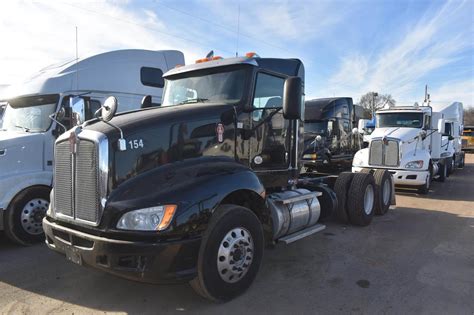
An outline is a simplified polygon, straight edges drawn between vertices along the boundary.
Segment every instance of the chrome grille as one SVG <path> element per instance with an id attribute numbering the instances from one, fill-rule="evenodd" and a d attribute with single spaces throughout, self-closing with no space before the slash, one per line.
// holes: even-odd
<path id="1" fill-rule="evenodd" d="M 87 134 L 85 131 L 79 135 L 80 140 L 76 143 L 76 153 L 72 154 L 68 140 L 56 143 L 55 150 L 54 198 L 55 202 L 54 204 L 55 212 L 59 217 L 69 221 L 81 221 L 87 224 L 97 225 L 100 220 L 101 212 L 100 195 L 103 194 L 102 184 L 106 186 L 106 178 L 100 177 L 99 162 L 99 141 L 93 141 L 89 139 L 84 139 L 83 133 Z M 109 155 L 103 154 L 105 159 Z"/>
<path id="2" fill-rule="evenodd" d="M 399 144 L 397 140 L 389 140 L 384 144 L 383 140 L 373 139 L 370 144 L 369 155 L 369 165 L 378 166 L 386 166 L 395 167 L 399 165 Z"/>
<path id="3" fill-rule="evenodd" d="M 385 147 L 384 164 L 387 166 L 398 166 L 399 162 L 398 142 L 390 139 Z"/>
<path id="4" fill-rule="evenodd" d="M 72 205 L 73 201 L 72 189 L 72 156 L 70 153 L 69 141 L 64 141 L 57 144 L 55 148 L 55 167 L 54 188 L 55 208 L 62 214 L 71 217 L 73 216 L 73 209 Z"/>
<path id="5" fill-rule="evenodd" d="M 75 189 L 76 195 L 74 199 L 75 201 L 75 218 L 92 222 L 96 222 L 98 219 L 99 201 L 98 190 L 99 192 L 98 181 L 97 152 L 97 146 L 93 142 L 86 140 L 79 141 L 75 160 Z"/>
<path id="6" fill-rule="evenodd" d="M 369 164 L 372 165 L 382 165 L 383 161 L 383 144 L 382 140 L 373 140 L 370 144 L 369 160 Z"/>

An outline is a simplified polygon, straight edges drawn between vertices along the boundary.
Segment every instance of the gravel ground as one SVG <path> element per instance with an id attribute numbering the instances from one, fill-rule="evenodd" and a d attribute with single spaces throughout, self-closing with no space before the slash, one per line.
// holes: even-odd
<path id="1" fill-rule="evenodd" d="M 213 304 L 197 296 L 188 285 L 161 286 L 149 285 L 127 281 L 93 270 L 74 265 L 41 244 L 30 247 L 17 247 L 0 234 L 0 313 L 17 313 L 38 314 L 49 313 L 84 314 L 109 312 L 130 313 L 168 313 L 181 312 L 204 313 L 326 313 L 403 314 L 407 313 L 444 314 L 474 314 L 474 155 L 468 155 L 465 169 L 458 170 L 444 183 L 434 182 L 429 196 L 420 196 L 408 190 L 397 190 L 397 208 L 382 217 L 376 217 L 370 226 L 363 228 L 342 225 L 330 221 L 325 231 L 292 244 L 265 251 L 264 262 L 255 283 L 244 295 L 226 304 Z"/>

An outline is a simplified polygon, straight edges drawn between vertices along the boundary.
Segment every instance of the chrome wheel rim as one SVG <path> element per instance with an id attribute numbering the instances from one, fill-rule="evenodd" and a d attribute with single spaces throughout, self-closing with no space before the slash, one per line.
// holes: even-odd
<path id="1" fill-rule="evenodd" d="M 46 213 L 49 203 L 47 200 L 40 198 L 36 198 L 27 202 L 23 208 L 21 214 L 21 225 L 25 232 L 31 235 L 39 235 L 43 233 L 42 224 L 42 220 Z"/>
<path id="2" fill-rule="evenodd" d="M 388 204 L 389 202 L 390 197 L 390 193 L 391 185 L 389 180 L 388 179 L 384 181 L 383 188 L 383 201 L 384 205 Z"/>
<path id="3" fill-rule="evenodd" d="M 372 185 L 368 185 L 365 190 L 364 195 L 364 210 L 367 215 L 370 215 L 373 209 L 374 199 L 374 189 Z"/>
<path id="4" fill-rule="evenodd" d="M 217 267 L 220 278 L 228 283 L 234 283 L 242 279 L 248 271 L 253 261 L 254 245 L 252 237 L 248 230 L 241 227 L 233 229 L 227 233 L 221 242 L 218 249 L 217 262 Z"/>

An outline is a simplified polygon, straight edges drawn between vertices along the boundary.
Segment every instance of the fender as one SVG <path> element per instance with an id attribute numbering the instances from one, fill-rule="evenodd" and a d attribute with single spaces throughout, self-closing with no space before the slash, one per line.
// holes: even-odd
<path id="1" fill-rule="evenodd" d="M 159 236 L 168 237 L 198 234 L 204 230 L 213 212 L 225 197 L 235 191 L 246 190 L 258 194 L 262 201 L 265 190 L 260 180 L 252 170 L 230 158 L 226 157 L 204 156 L 164 165 L 137 176 L 123 183 L 114 190 L 108 198 L 101 224 L 103 228 L 114 229 L 122 214 L 128 211 L 143 208 L 166 204 L 174 204 L 179 205 L 177 209 L 170 227 Z"/>
<path id="2" fill-rule="evenodd" d="M 14 197 L 20 192 L 27 188 L 34 186 L 46 186 L 51 187 L 52 183 L 53 171 L 41 171 L 32 173 L 30 172 L 17 174 L 10 176 L 0 178 L 0 210 L 4 210 L 8 208 L 9 204 Z"/>

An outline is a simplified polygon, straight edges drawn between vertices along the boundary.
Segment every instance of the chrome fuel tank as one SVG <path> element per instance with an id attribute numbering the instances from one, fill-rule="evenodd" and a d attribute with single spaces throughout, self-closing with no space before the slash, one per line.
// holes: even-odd
<path id="1" fill-rule="evenodd" d="M 320 204 L 317 197 L 322 194 L 319 192 L 314 192 L 304 189 L 298 189 L 294 190 L 270 194 L 267 200 L 268 206 L 271 211 L 273 226 L 273 239 L 275 240 L 282 237 L 296 232 L 316 224 L 320 215 Z"/>

